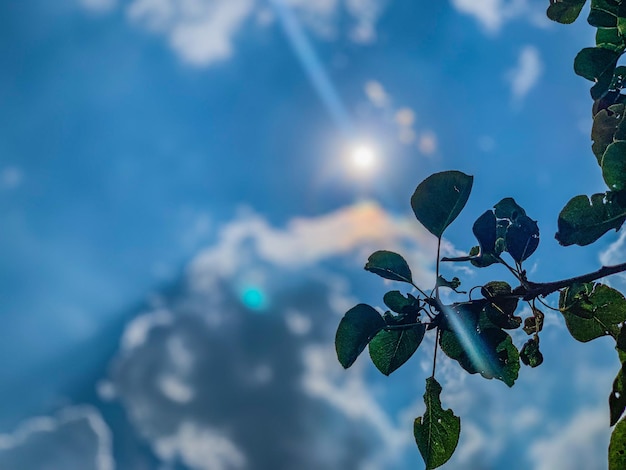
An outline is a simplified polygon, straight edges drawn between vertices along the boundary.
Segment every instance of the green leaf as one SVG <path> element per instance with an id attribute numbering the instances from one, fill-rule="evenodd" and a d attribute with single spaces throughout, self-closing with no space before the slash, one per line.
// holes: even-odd
<path id="1" fill-rule="evenodd" d="M 513 315 L 519 302 L 517 298 L 507 298 L 512 292 L 511 287 L 508 283 L 501 281 L 492 281 L 481 288 L 481 293 L 488 301 L 484 307 L 483 312 L 487 317 L 493 326 L 505 329 L 515 329 L 521 326 L 522 318 Z"/>
<path id="2" fill-rule="evenodd" d="M 400 293 L 400 291 L 395 290 L 386 293 L 383 298 L 384 303 L 393 311 L 397 313 L 403 313 L 405 308 L 412 306 L 413 303 L 407 298 Z"/>
<path id="3" fill-rule="evenodd" d="M 609 470 L 622 470 L 626 468 L 626 420 L 621 420 L 616 426 L 613 431 L 611 437 L 608 452 L 608 456 Z"/>
<path id="4" fill-rule="evenodd" d="M 335 344 L 338 360 L 345 369 L 349 368 L 371 340 L 386 326 L 385 322 L 381 316 L 375 309 L 368 305 L 364 304 L 359 304 L 347 312 L 340 322 L 336 333 Z"/>
<path id="5" fill-rule="evenodd" d="M 537 248 L 539 243 L 539 230 L 536 222 L 525 215 L 519 215 L 507 229 L 505 240 L 506 244 L 506 250 L 518 264 L 522 262 L 532 255 Z"/>
<path id="6" fill-rule="evenodd" d="M 615 112 L 610 109 L 606 109 L 602 110 L 595 115 L 592 128 L 591 137 L 593 141 L 592 150 L 597 159 L 599 165 L 601 165 L 604 153 L 609 145 L 613 143 L 615 133 L 616 133 L 618 126 L 623 119 L 624 105 L 613 105 L 620 108 L 621 112 Z"/>
<path id="7" fill-rule="evenodd" d="M 587 342 L 602 336 L 619 333 L 618 325 L 626 320 L 626 300 L 620 292 L 603 284 L 592 284 L 588 283 L 574 285 L 561 292 L 559 303 L 559 308 L 565 319 L 568 330 L 575 339 L 582 342 Z"/>
<path id="8" fill-rule="evenodd" d="M 461 283 L 458 277 L 455 277 L 450 281 L 444 278 L 443 276 L 439 275 L 439 276 L 436 283 L 438 287 L 446 287 L 451 289 L 458 293 L 464 293 L 466 292 L 456 290 L 460 287 Z"/>
<path id="9" fill-rule="evenodd" d="M 419 450 L 426 465 L 426 470 L 434 469 L 444 464 L 451 458 L 458 443 L 461 427 L 460 418 L 455 416 L 452 410 L 443 410 L 441 405 L 440 396 L 443 387 L 432 377 L 426 380 L 426 388 L 424 399 L 426 410 L 424 416 L 416 418 L 414 425 L 414 435 Z"/>
<path id="10" fill-rule="evenodd" d="M 446 326 L 441 330 L 440 339 L 440 345 L 445 354 L 460 363 L 461 367 L 471 374 L 479 373 L 485 378 L 490 379 L 495 378 L 502 381 L 511 387 L 517 378 L 519 370 L 519 354 L 508 334 L 501 329 L 493 327 L 489 322 L 478 321 L 480 316 L 473 307 L 478 307 L 482 309 L 484 303 L 476 303 L 470 310 L 466 304 L 458 304 L 446 314 Z"/>
<path id="11" fill-rule="evenodd" d="M 626 188 L 626 141 L 618 141 L 609 145 L 606 149 L 601 162 L 603 177 L 608 187 L 612 190 L 622 190 Z"/>
<path id="12" fill-rule="evenodd" d="M 501 219 L 508 219 L 512 221 L 516 220 L 518 216 L 525 216 L 526 214 L 525 210 L 520 206 L 516 202 L 513 198 L 508 197 L 501 200 L 494 206 L 496 218 Z"/>
<path id="13" fill-rule="evenodd" d="M 369 257 L 365 267 L 366 270 L 376 274 L 384 278 L 397 281 L 412 283 L 412 275 L 409 266 L 402 256 L 396 253 L 389 251 L 382 250 L 374 253 Z"/>
<path id="14" fill-rule="evenodd" d="M 617 20 L 616 16 L 606 11 L 601 10 L 592 8 L 588 17 L 588 23 L 592 26 L 599 28 L 613 28 L 617 26 Z"/>
<path id="15" fill-rule="evenodd" d="M 429 231 L 440 239 L 445 230 L 459 214 L 465 205 L 469 197 L 473 182 L 473 177 L 458 171 L 446 171 L 431 175 L 418 185 L 411 199 L 411 205 L 417 219 Z"/>
<path id="16" fill-rule="evenodd" d="M 596 45 L 605 48 L 611 48 L 614 50 L 619 50 L 623 49 L 624 45 L 624 41 L 617 27 L 611 28 L 598 28 L 596 34 Z M 622 19 L 618 19 L 618 26 L 619 24 Z"/>
<path id="17" fill-rule="evenodd" d="M 626 206 L 622 201 L 622 196 L 611 192 L 604 194 L 595 194 L 591 196 L 591 200 L 585 195 L 576 196 L 568 202 L 559 215 L 558 222 L 558 231 L 555 237 L 561 245 L 566 246 L 574 244 L 584 246 L 594 242 L 611 229 L 618 230 L 626 219 Z"/>
<path id="18" fill-rule="evenodd" d="M 623 414 L 626 407 L 626 378 L 625 374 L 626 370 L 626 363 L 622 363 L 622 366 L 613 383 L 612 391 L 609 397 L 610 419 L 610 426 L 614 426 L 619 420 Z"/>
<path id="19" fill-rule="evenodd" d="M 495 250 L 496 236 L 496 217 L 493 211 L 488 210 L 477 219 L 473 225 L 472 230 L 479 243 L 481 254 L 493 254 Z"/>
<path id="20" fill-rule="evenodd" d="M 551 3 L 547 10 L 547 16 L 552 20 L 564 24 L 571 24 L 577 19 L 584 5 L 586 0 L 564 0 Z"/>
<path id="21" fill-rule="evenodd" d="M 421 343 L 425 333 L 426 325 L 419 325 L 408 329 L 396 330 L 382 330 L 373 338 L 369 344 L 369 353 L 373 363 L 381 373 L 388 376 L 406 362 L 415 352 Z"/>
<path id="22" fill-rule="evenodd" d="M 520 352 L 520 359 L 524 364 L 533 368 L 537 367 L 543 363 L 543 356 L 539 349 L 539 342 L 536 338 L 532 338 L 525 343 Z"/>
<path id="23" fill-rule="evenodd" d="M 581 50 L 577 55 L 574 62 L 574 70 L 576 74 L 585 78 L 591 81 L 597 81 L 603 76 L 609 73 L 612 75 L 617 61 L 620 55 L 619 53 L 609 49 L 597 47 L 589 47 Z"/>

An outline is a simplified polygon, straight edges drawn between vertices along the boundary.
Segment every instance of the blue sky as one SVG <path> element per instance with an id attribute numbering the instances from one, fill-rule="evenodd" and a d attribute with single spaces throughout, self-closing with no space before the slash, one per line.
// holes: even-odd
<path id="1" fill-rule="evenodd" d="M 383 293 L 393 287 L 361 270 L 370 252 L 382 248 L 403 253 L 423 286 L 433 282 L 435 242 L 413 218 L 408 200 L 418 182 L 437 170 L 457 169 L 475 176 L 474 189 L 465 211 L 446 233 L 446 252 L 466 252 L 474 243 L 470 228 L 475 219 L 503 197 L 513 196 L 539 224 L 542 240 L 528 267 L 533 280 L 547 282 L 624 261 L 623 238 L 613 232 L 589 248 L 560 248 L 554 239 L 558 212 L 571 197 L 605 190 L 601 175 L 590 149 L 590 84 L 572 72 L 574 54 L 593 42 L 593 29 L 582 20 L 568 27 L 545 20 L 546 2 L 491 0 L 432 2 L 369 0 L 30 0 L 0 3 L 0 358 L 0 400 L 0 467 L 37 470 L 45 460 L 63 469 L 263 469 L 267 468 L 390 469 L 421 468 L 422 462 L 412 438 L 412 420 L 423 412 L 422 394 L 432 355 L 432 338 L 403 369 L 383 378 L 364 357 L 344 372 L 334 358 L 333 335 L 342 313 L 361 300 L 381 308 Z M 538 369 L 523 368 L 515 388 L 466 374 L 444 359 L 438 365 L 444 405 L 462 418 L 463 434 L 450 468 L 604 469 L 609 432 L 607 397 L 619 364 L 608 340 L 582 345 L 569 338 L 561 319 L 550 312 L 542 343 L 545 361 Z M 470 287 L 507 274 L 497 268 L 480 273 L 445 268 Z M 373 148 L 372 167 L 360 167 L 351 157 L 355 146 Z"/>

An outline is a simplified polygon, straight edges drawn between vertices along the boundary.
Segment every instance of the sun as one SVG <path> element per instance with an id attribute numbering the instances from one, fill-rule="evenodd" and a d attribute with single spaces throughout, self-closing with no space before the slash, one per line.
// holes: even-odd
<path id="1" fill-rule="evenodd" d="M 351 169 L 352 169 L 361 174 L 366 174 L 372 172 L 377 167 L 378 161 L 378 155 L 375 147 L 370 144 L 364 143 L 357 143 L 352 146 L 349 153 L 349 162 Z"/>

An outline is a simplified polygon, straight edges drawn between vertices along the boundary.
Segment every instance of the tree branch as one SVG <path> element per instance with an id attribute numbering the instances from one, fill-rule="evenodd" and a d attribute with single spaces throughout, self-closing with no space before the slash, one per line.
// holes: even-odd
<path id="1" fill-rule="evenodd" d="M 622 263 L 614 266 L 603 266 L 596 271 L 582 275 L 562 280 L 545 283 L 536 283 L 528 281 L 526 286 L 519 286 L 513 290 L 512 294 L 517 297 L 527 301 L 532 300 L 538 297 L 544 297 L 561 289 L 576 283 L 585 283 L 594 281 L 602 278 L 611 275 L 626 271 L 626 263 Z"/>

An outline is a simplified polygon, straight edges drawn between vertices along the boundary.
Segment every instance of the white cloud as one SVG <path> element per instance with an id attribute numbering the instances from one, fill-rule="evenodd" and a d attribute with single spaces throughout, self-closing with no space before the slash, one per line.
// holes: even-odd
<path id="1" fill-rule="evenodd" d="M 504 23 L 514 18 L 527 15 L 531 21 L 536 22 L 536 15 L 534 10 L 529 7 L 527 0 L 511 0 L 507 2 L 506 0 L 451 0 L 454 7 L 460 12 L 474 17 L 483 27 L 488 33 L 494 33 L 500 30 Z"/>
<path id="2" fill-rule="evenodd" d="M 621 263 L 625 259 L 626 251 L 626 230 L 622 230 L 619 235 L 618 239 L 611 243 L 607 248 L 600 252 L 599 257 L 600 262 L 605 266 L 615 265 Z"/>
<path id="3" fill-rule="evenodd" d="M 362 203 L 340 209 L 332 213 L 314 218 L 294 218 L 284 230 L 271 227 L 263 218 L 252 214 L 228 225 L 222 229 L 217 245 L 200 253 L 190 265 L 189 274 L 193 282 L 199 290 L 206 286 L 212 287 L 216 276 L 231 277 L 240 270 L 246 260 L 242 253 L 246 244 L 251 244 L 260 260 L 288 268 L 301 268 L 335 256 L 343 255 L 359 250 L 364 260 L 370 253 L 362 253 L 370 249 L 393 249 L 403 245 L 413 251 L 405 254 L 415 271 L 413 276 L 419 281 L 431 281 L 432 260 L 426 264 L 425 259 L 434 253 L 436 241 L 414 219 L 393 217 L 374 203 Z"/>
<path id="4" fill-rule="evenodd" d="M 511 90 L 514 100 L 518 102 L 524 98 L 537 83 L 543 72 L 543 66 L 539 52 L 534 46 L 525 46 L 520 53 L 517 64 L 513 69 L 509 71 L 508 75 L 511 85 Z"/>
<path id="5" fill-rule="evenodd" d="M 90 406 L 64 408 L 56 417 L 42 417 L 30 419 L 24 423 L 12 434 L 0 435 L 0 469 L 41 469 L 45 468 L 71 470 L 114 470 L 115 466 L 112 454 L 111 432 L 98 412 Z"/>
<path id="6" fill-rule="evenodd" d="M 437 150 L 438 146 L 437 137 L 433 131 L 427 130 L 422 132 L 419 138 L 418 145 L 418 149 L 425 155 L 430 155 L 434 154 Z"/>
<path id="7" fill-rule="evenodd" d="M 249 22 L 268 27 L 275 25 L 273 9 L 278 7 L 259 0 L 129 0 L 125 7 L 128 19 L 154 33 L 165 37 L 170 46 L 183 61 L 193 66 L 204 67 L 226 60 L 234 55 L 236 37 L 243 32 L 245 24 Z M 367 44 L 376 40 L 376 24 L 386 5 L 388 0 L 273 0 L 292 9 L 304 26 L 317 37 L 326 40 L 333 40 L 340 36 L 346 36 L 356 43 Z M 118 6 L 118 0 L 77 0 L 81 6 L 90 11 L 101 13 L 109 11 Z M 340 30 L 345 13 L 350 20 L 345 31 Z"/>
<path id="8" fill-rule="evenodd" d="M 605 409 L 593 409 L 587 408 L 580 411 L 567 423 L 558 427 L 552 435 L 538 437 L 534 443 L 530 446 L 529 455 L 534 464 L 533 469 L 538 470 L 553 470 L 559 468 L 571 470 L 599 470 L 606 467 L 606 451 L 608 447 L 610 432 L 608 415 Z"/>
<path id="9" fill-rule="evenodd" d="M 160 438 L 156 441 L 155 448 L 156 453 L 164 460 L 172 462 L 178 457 L 190 468 L 196 470 L 238 470 L 246 467 L 246 457 L 238 447 L 228 438 L 216 431 L 206 427 L 201 427 L 191 422 L 182 422 L 176 434 L 166 437 Z"/>
<path id="10" fill-rule="evenodd" d="M 144 344 L 150 331 L 157 326 L 165 326 L 171 324 L 173 320 L 171 313 L 161 308 L 160 310 L 140 315 L 134 318 L 131 322 L 125 329 L 121 341 L 122 350 L 128 352 Z"/>
<path id="11" fill-rule="evenodd" d="M 205 66 L 229 58 L 233 53 L 234 36 L 240 31 L 245 21 L 254 12 L 254 0 L 238 0 L 218 1 L 196 0 L 132 0 L 127 11 L 130 19 L 166 36 L 171 46 L 185 62 L 198 66 Z"/>

